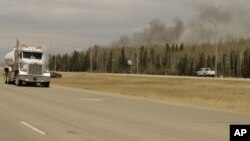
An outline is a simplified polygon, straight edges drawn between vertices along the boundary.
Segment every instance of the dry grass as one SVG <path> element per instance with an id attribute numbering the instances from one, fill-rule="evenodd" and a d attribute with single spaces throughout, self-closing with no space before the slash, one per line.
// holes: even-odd
<path id="1" fill-rule="evenodd" d="M 2 77 L 4 72 L 1 68 L 0 71 L 0 77 Z"/>
<path id="2" fill-rule="evenodd" d="M 114 75 L 114 76 L 102 74 L 75 73 L 74 73 L 64 73 L 62 79 L 53 79 L 52 84 L 60 85 L 62 86 L 78 88 L 94 90 L 107 92 L 111 92 L 116 94 L 120 94 L 143 97 L 155 100 L 158 100 L 170 102 L 175 102 L 217 108 L 245 112 L 250 112 L 250 81 L 230 80 L 203 79 L 171 78 L 144 77 L 136 76 L 120 76 Z"/>

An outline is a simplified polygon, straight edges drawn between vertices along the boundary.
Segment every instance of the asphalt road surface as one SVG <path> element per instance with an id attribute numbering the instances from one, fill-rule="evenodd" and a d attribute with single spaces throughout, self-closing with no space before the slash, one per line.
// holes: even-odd
<path id="1" fill-rule="evenodd" d="M 13 85 L 6 85 L 1 82 L 0 85 L 0 140 L 3 141 L 229 141 L 229 124 L 250 124 L 250 115 L 246 114 L 236 113 L 184 105 L 169 103 L 163 103 L 128 97 L 76 89 L 60 87 L 51 85 L 51 88 L 33 87 L 17 87 Z"/>

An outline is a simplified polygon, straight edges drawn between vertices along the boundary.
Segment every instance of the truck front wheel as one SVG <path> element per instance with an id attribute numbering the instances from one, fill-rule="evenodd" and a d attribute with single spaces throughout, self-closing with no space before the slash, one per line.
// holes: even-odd
<path id="1" fill-rule="evenodd" d="M 18 79 L 20 78 L 17 76 L 15 82 L 16 87 L 17 86 L 21 86 L 22 85 L 22 81 Z"/>

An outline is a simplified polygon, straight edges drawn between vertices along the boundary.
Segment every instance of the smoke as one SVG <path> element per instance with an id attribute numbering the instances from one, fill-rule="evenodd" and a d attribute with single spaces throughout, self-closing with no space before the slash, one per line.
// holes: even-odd
<path id="1" fill-rule="evenodd" d="M 164 44 L 167 42 L 173 42 L 178 41 L 184 30 L 184 25 L 182 21 L 180 20 L 175 20 L 174 25 L 170 26 L 166 26 L 160 19 L 155 19 L 150 22 L 148 27 L 146 27 L 139 31 L 133 34 L 131 39 L 127 35 L 122 35 L 119 40 L 113 43 L 113 45 L 127 45 L 134 44 L 132 45 L 143 44 Z"/>
<path id="2" fill-rule="evenodd" d="M 155 19 L 150 22 L 148 27 L 143 28 L 139 31 L 135 33 L 130 37 L 125 35 L 121 36 L 121 38 L 113 44 L 117 45 L 125 45 L 158 44 L 162 44 L 176 42 L 194 43 L 205 42 L 214 42 L 216 38 L 217 40 L 225 38 L 229 36 L 235 38 L 248 37 L 250 29 L 250 20 L 249 15 L 250 11 L 249 4 L 250 6 L 250 1 L 246 0 L 240 0 L 236 1 L 232 0 L 212 0 L 208 1 L 202 0 L 189 0 L 187 5 L 196 13 L 194 18 L 190 21 L 185 23 L 179 19 L 174 21 L 174 25 L 167 25 L 159 19 Z"/>
<path id="3" fill-rule="evenodd" d="M 178 40 L 180 36 L 183 32 L 184 26 L 182 21 L 178 20 L 175 21 L 175 25 L 173 26 L 167 26 L 162 22 L 158 19 L 155 19 L 151 21 L 148 28 L 144 28 L 143 30 L 139 32 L 134 34 L 132 39 L 133 41 L 131 42 L 142 44 L 144 43 L 149 44 L 153 44 L 157 43 L 159 44 L 169 42 L 173 42 Z"/>
<path id="4" fill-rule="evenodd" d="M 244 0 L 232 1 L 234 0 L 220 1 L 203 1 L 193 0 L 193 3 L 197 4 L 190 6 L 196 11 L 197 15 L 193 21 L 186 23 L 185 30 L 181 36 L 180 40 L 184 42 L 214 42 L 216 35 L 219 39 L 223 39 L 229 36 L 235 38 L 247 37 L 250 30 L 249 26 L 250 22 L 250 19 L 248 18 L 248 14 L 250 11 L 248 6 L 246 7 L 243 5 L 249 5 L 250 3 L 248 1 Z"/>
<path id="5" fill-rule="evenodd" d="M 198 12 L 199 10 L 198 20 L 203 21 L 214 21 L 218 23 L 222 23 L 225 24 L 231 21 L 232 19 L 232 12 L 233 11 L 224 9 L 221 7 L 222 8 L 218 7 L 217 7 L 214 5 L 206 5 L 202 4 L 202 6 L 201 4 L 199 8 Z"/>

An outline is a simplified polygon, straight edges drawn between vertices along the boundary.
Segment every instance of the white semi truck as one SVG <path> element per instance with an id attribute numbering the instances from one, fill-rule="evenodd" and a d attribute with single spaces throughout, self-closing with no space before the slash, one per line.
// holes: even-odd
<path id="1" fill-rule="evenodd" d="M 26 84 L 39 84 L 45 87 L 49 87 L 50 83 L 50 73 L 49 71 L 45 69 L 45 63 L 44 52 L 41 46 L 33 47 L 32 47 L 22 44 L 19 43 L 19 39 L 16 42 L 16 47 L 11 52 L 7 53 L 4 60 L 6 65 L 4 68 L 5 73 L 4 80 L 6 84 L 14 83 L 18 86 L 20 86 Z"/>

